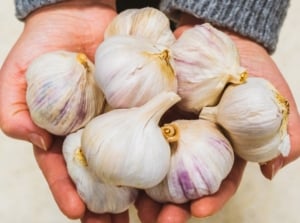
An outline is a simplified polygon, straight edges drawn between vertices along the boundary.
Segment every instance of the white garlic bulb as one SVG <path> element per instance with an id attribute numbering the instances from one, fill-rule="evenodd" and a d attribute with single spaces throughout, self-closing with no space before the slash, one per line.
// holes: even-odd
<path id="1" fill-rule="evenodd" d="M 94 80 L 94 66 L 84 54 L 64 51 L 54 51 L 42 55 L 36 58 L 29 66 L 26 72 L 27 89 L 26 94 L 26 99 L 31 117 L 35 124 L 56 135 L 66 135 L 71 132 L 73 132 L 82 127 L 92 118 L 101 112 L 104 100 L 103 93 L 96 84 Z"/>
<path id="2" fill-rule="evenodd" d="M 142 105 L 154 96 L 163 91 L 177 91 L 177 80 L 172 65 L 172 59 L 169 50 L 156 44 L 153 44 L 146 40 L 135 36 L 114 36 L 104 41 L 97 49 L 95 57 L 95 65 L 96 69 L 95 74 L 95 78 L 100 87 L 103 91 L 107 101 L 112 108 L 127 108 Z"/>
<path id="3" fill-rule="evenodd" d="M 170 23 L 168 17 L 164 13 L 159 10 L 155 8 L 149 7 L 138 9 L 128 9 L 123 11 L 117 15 L 111 23 L 107 26 L 105 33 L 105 39 L 112 36 L 117 35 L 129 35 L 140 36 L 148 39 L 152 42 L 166 46 L 169 46 L 175 42 L 175 37 L 170 27 Z"/>
<path id="4" fill-rule="evenodd" d="M 178 120 L 169 124 L 165 124 L 162 129 L 166 137 L 170 142 L 172 149 L 171 165 L 168 174 L 162 182 L 155 186 L 144 191 L 153 199 L 159 202 L 163 202 L 184 203 L 190 200 L 196 199 L 217 192 L 222 182 L 231 171 L 234 161 L 234 153 L 230 143 L 217 127 L 216 124 L 209 121 L 198 119 L 200 120 Z"/>
<path id="5" fill-rule="evenodd" d="M 218 30 L 206 22 L 204 25 L 197 25 L 185 31 L 171 47 L 175 63 L 175 68 L 178 81 L 178 94 L 183 98 L 179 104 L 180 108 L 186 111 L 193 112 L 198 114 L 202 107 L 216 105 L 224 88 L 228 82 L 238 84 L 244 82 L 247 76 L 245 69 L 240 64 L 238 51 L 233 41 L 224 33 Z"/>
<path id="6" fill-rule="evenodd" d="M 90 211 L 97 213 L 120 213 L 128 209 L 130 205 L 134 202 L 138 194 L 138 190 L 133 188 L 123 187 L 119 187 L 112 185 L 105 184 L 99 179 L 90 171 L 89 166 L 82 152 L 81 147 L 81 141 L 82 129 L 68 135 L 65 139 L 63 145 L 63 155 L 66 162 L 68 173 L 75 185 L 79 195 L 85 203 Z"/>
<path id="7" fill-rule="evenodd" d="M 101 115 L 91 120 L 85 128 L 82 137 L 82 148 L 90 167 L 95 173 L 100 178 L 105 182 L 116 185 L 128 186 L 138 188 L 145 188 L 154 186 L 164 178 L 168 170 L 170 162 L 170 148 L 168 143 L 163 136 L 158 123 L 162 115 L 173 105 L 180 100 L 179 96 L 173 92 L 162 92 L 142 106 L 128 109 L 116 109 Z"/>
<path id="8" fill-rule="evenodd" d="M 290 140 L 287 131 L 287 122 L 289 110 L 289 106 L 287 101 L 275 88 L 270 82 L 262 78 L 257 78 L 253 77 L 248 79 L 246 83 L 239 85 L 229 85 L 226 89 L 218 105 L 214 107 L 204 107 L 200 114 L 200 118 L 211 120 L 220 124 L 228 134 L 236 153 L 245 160 L 262 163 L 270 160 L 276 157 L 280 154 L 287 156 L 290 149 Z"/>

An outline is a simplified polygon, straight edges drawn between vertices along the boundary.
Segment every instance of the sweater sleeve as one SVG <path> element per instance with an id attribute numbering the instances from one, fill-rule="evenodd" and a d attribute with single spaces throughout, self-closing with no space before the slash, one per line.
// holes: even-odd
<path id="1" fill-rule="evenodd" d="M 37 9 L 42 7 L 45 6 L 59 2 L 65 1 L 63 0 L 15 0 L 15 4 L 16 16 L 19 20 L 22 20 L 32 12 Z"/>
<path id="2" fill-rule="evenodd" d="M 289 0 L 212 0 L 162 0 L 160 4 L 160 9 L 166 13 L 172 20 L 177 21 L 181 12 L 185 12 L 203 20 L 217 26 L 229 29 L 251 39 L 264 46 L 270 53 L 274 53 L 278 40 L 279 32 L 287 13 L 287 11 L 289 4 Z"/>
<path id="3" fill-rule="evenodd" d="M 67 1 L 65 0 L 14 0 L 15 2 L 16 17 L 20 20 L 24 20 L 30 13 L 37 9 L 48 5 L 53 4 L 64 1 Z M 117 1 L 118 12 L 129 8 L 140 8 L 148 6 L 153 7 L 158 7 L 159 1 L 160 0 L 133 0 L 129 1 Z"/>

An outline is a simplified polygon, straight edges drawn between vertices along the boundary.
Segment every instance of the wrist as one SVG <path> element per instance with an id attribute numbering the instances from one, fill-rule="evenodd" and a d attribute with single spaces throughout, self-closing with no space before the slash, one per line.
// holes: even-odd
<path id="1" fill-rule="evenodd" d="M 260 54 L 258 55 L 264 54 L 269 55 L 266 49 L 260 44 L 251 39 L 241 35 L 235 32 L 225 28 L 216 26 L 214 24 L 214 27 L 221 31 L 225 33 L 233 40 L 237 47 L 239 51 L 245 52 L 249 52 L 249 55 L 255 55 Z M 178 21 L 176 30 L 174 32 L 175 36 L 178 37 L 186 30 L 191 28 L 196 25 L 200 25 L 206 22 L 203 19 L 197 18 L 190 14 L 186 13 L 181 13 Z"/>
<path id="2" fill-rule="evenodd" d="M 179 17 L 177 24 L 177 26 L 174 32 L 174 34 L 177 38 L 186 30 L 193 27 L 195 25 L 199 25 L 204 23 L 205 22 L 201 19 L 197 18 L 190 14 L 182 12 Z"/>
<path id="3" fill-rule="evenodd" d="M 49 5 L 49 6 L 53 6 L 57 5 L 61 7 L 97 7 L 95 6 L 105 7 L 116 10 L 116 0 L 58 0 L 58 2 L 54 4 Z"/>
<path id="4" fill-rule="evenodd" d="M 46 9 L 46 10 L 49 9 L 57 7 L 90 7 L 98 5 L 104 7 L 104 6 L 112 9 L 116 10 L 116 0 L 37 0 L 27 1 L 19 0 L 15 0 L 16 17 L 20 20 L 25 20 L 30 16 L 38 11 Z"/>

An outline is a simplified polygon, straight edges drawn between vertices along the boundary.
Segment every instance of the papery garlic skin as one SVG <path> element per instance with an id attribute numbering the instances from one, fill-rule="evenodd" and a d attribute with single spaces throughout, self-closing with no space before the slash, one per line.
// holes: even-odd
<path id="1" fill-rule="evenodd" d="M 82 140 L 82 148 L 90 167 L 97 176 L 105 182 L 110 184 L 127 186 L 144 189 L 158 184 L 165 176 L 169 168 L 170 160 L 170 146 L 163 136 L 158 124 L 161 117 L 170 107 L 180 100 L 179 96 L 173 92 L 163 92 L 158 95 L 142 106 L 128 109 L 116 109 L 101 115 L 90 121 L 83 131 Z"/>
<path id="2" fill-rule="evenodd" d="M 36 58 L 29 66 L 25 74 L 27 83 L 26 99 L 31 117 L 34 123 L 40 127 L 45 129 L 51 133 L 57 135 L 66 135 L 79 129 L 85 125 L 89 120 L 101 112 L 104 100 L 104 96 L 101 90 L 96 84 L 94 80 L 94 66 L 88 58 L 84 54 L 64 51 L 54 51 L 42 55 Z"/>
<path id="3" fill-rule="evenodd" d="M 288 102 L 279 93 L 270 82 L 262 78 L 250 77 L 245 84 L 228 86 L 225 91 L 218 105 L 214 107 L 204 107 L 200 114 L 200 118 L 211 120 L 220 124 L 228 134 L 236 153 L 245 160 L 262 163 L 271 160 L 276 157 L 281 153 L 283 156 L 287 156 L 290 150 L 290 139 L 287 130 L 287 122 L 289 111 Z"/>
<path id="4" fill-rule="evenodd" d="M 245 68 L 241 67 L 239 57 L 238 51 L 233 41 L 224 33 L 218 30 L 206 22 L 204 25 L 197 25 L 185 31 L 171 47 L 175 63 L 175 68 L 178 81 L 178 94 L 183 98 L 179 104 L 179 105 L 182 110 L 193 112 L 198 114 L 202 107 L 216 105 L 224 88 L 228 82 L 238 84 L 242 83 L 246 80 L 247 74 Z"/>
<path id="5" fill-rule="evenodd" d="M 209 121 L 200 120 L 178 120 L 166 125 L 162 127 L 162 131 L 164 131 L 167 139 L 171 140 L 172 150 L 171 165 L 168 173 L 165 179 L 159 184 L 151 188 L 145 190 L 148 195 L 153 199 L 159 202 L 164 202 L 183 203 L 217 192 L 222 182 L 229 173 L 232 168 L 234 160 L 234 153 L 230 143 L 217 127 L 216 124 Z M 174 134 L 172 136 L 172 129 L 174 129 Z"/>
<path id="6" fill-rule="evenodd" d="M 142 105 L 154 96 L 163 91 L 177 91 L 177 81 L 172 64 L 173 63 L 170 52 L 167 48 L 153 44 L 146 40 L 138 37 L 130 36 L 114 36 L 104 41 L 97 49 L 95 57 L 95 68 L 96 66 L 95 79 L 99 86 L 103 91 L 107 101 L 112 108 L 128 108 Z"/>
<path id="7" fill-rule="evenodd" d="M 67 168 L 69 175 L 76 186 L 79 195 L 85 203 L 90 211 L 97 213 L 119 213 L 123 212 L 128 209 L 131 204 L 135 201 L 138 194 L 138 190 L 133 188 L 125 187 L 119 187 L 112 185 L 105 184 L 92 173 L 89 168 L 88 164 L 85 159 L 81 151 L 81 142 L 82 128 L 74 133 L 69 134 L 65 139 L 63 145 L 63 155 L 66 162 Z"/>
<path id="8" fill-rule="evenodd" d="M 148 39 L 152 42 L 160 45 L 169 46 L 175 42 L 175 37 L 170 27 L 170 23 L 168 17 L 164 13 L 159 10 L 155 8 L 149 7 L 138 9 L 128 9 L 123 11 L 116 16 L 106 29 L 104 36 L 106 39 L 112 36 L 119 35 L 131 35 L 143 37 Z"/>

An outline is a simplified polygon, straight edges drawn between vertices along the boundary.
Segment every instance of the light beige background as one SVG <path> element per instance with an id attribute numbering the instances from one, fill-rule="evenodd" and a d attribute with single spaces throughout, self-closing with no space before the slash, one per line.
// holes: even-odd
<path id="1" fill-rule="evenodd" d="M 71 221 L 61 214 L 52 197 L 42 175 L 37 166 L 33 157 L 31 144 L 6 137 L 0 130 L 0 222 L 7 223 L 19 223 L 23 222 L 34 223 L 57 223 L 80 222 L 78 221 Z M 258 167 L 253 164 L 248 165 L 241 185 L 237 193 L 224 208 L 221 212 L 210 218 L 200 220 L 193 219 L 192 222 L 237 223 L 279 223 L 283 222 L 294 223 L 300 222 L 299 212 L 300 200 L 300 161 L 298 160 L 285 168 L 277 175 L 273 181 L 269 181 L 265 179 L 260 175 Z M 272 56 L 283 73 L 284 73 L 297 101 L 300 106 L 300 75 L 298 66 L 300 65 L 300 28 L 299 24 L 300 14 L 300 1 L 296 0 L 292 0 L 290 9 L 282 30 L 278 47 L 276 53 Z M 22 30 L 23 26 L 14 16 L 13 0 L 9 0 L 0 2 L 0 64 L 2 64 L 7 54 Z"/>

